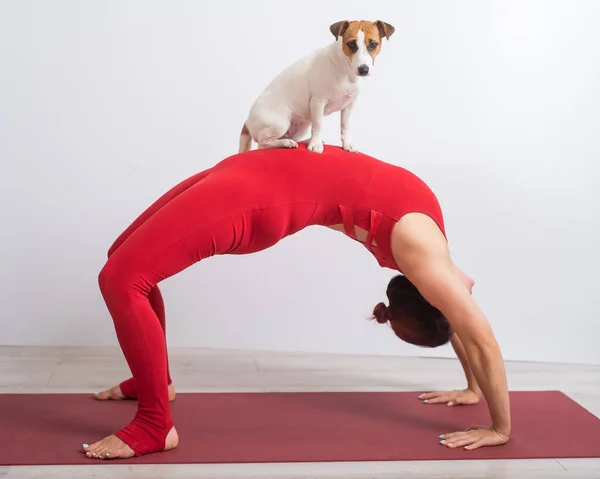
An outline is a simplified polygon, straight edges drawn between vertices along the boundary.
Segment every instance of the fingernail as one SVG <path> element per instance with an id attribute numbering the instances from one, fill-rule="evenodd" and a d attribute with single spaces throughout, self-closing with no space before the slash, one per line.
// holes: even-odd
<path id="1" fill-rule="evenodd" d="M 427 399 L 422 402 L 427 403 L 428 403 L 428 400 Z"/>
<path id="2" fill-rule="evenodd" d="M 87 444 L 83 444 L 83 448 L 87 448 L 90 446 Z"/>
<path id="3" fill-rule="evenodd" d="M 97 396 L 99 393 L 100 392 L 93 392 L 95 393 L 93 394 Z"/>
<path id="4" fill-rule="evenodd" d="M 452 406 L 455 404 L 453 402 L 449 402 L 448 405 L 448 406 Z"/>
<path id="5" fill-rule="evenodd" d="M 110 453 L 106 453 L 106 457 L 109 457 L 110 455 Z"/>
<path id="6" fill-rule="evenodd" d="M 445 440 L 441 440 L 440 443 L 440 444 L 444 444 L 447 442 Z"/>
<path id="7" fill-rule="evenodd" d="M 422 394 L 417 397 L 420 399 L 422 399 L 424 396 L 424 394 Z"/>
<path id="8" fill-rule="evenodd" d="M 442 435 L 439 436 L 440 439 L 443 439 L 444 437 L 443 433 Z"/>

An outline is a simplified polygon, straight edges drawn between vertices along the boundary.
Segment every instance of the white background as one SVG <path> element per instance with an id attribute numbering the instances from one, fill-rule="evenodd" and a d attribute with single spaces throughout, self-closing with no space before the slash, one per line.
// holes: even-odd
<path id="1" fill-rule="evenodd" d="M 306 1 L 302 3 L 275 1 L 46 1 L 4 0 L 0 4 L 0 343 L 38 345 L 116 345 L 115 332 L 98 290 L 97 276 L 111 242 L 143 209 L 174 184 L 237 151 L 238 135 L 251 103 L 274 75 L 296 59 L 333 40 L 328 25 L 343 19 L 383 20 L 396 26 L 396 34 L 383 46 L 354 117 L 355 139 L 361 151 L 412 170 L 430 184 L 442 202 L 455 261 L 477 281 L 475 297 L 493 325 L 506 359 L 600 363 L 599 269 L 600 171 L 599 163 L 600 1 L 379 1 Z M 169 346 L 186 346 L 411 355 L 452 355 L 450 347 L 427 351 L 402 343 L 387 328 L 366 320 L 394 272 L 382 269 L 363 247 L 332 231 L 312 227 L 269 250 L 252 256 L 211 258 L 162 283 L 167 309 Z M 339 144 L 338 114 L 328 118 L 325 142 Z"/>

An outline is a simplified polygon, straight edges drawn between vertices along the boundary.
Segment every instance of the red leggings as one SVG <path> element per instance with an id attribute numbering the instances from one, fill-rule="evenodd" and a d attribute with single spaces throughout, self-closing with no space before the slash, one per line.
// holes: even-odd
<path id="1" fill-rule="evenodd" d="M 215 255 L 234 254 L 249 254 L 263 250 L 310 225 L 344 224 L 351 237 L 355 225 L 367 230 L 379 247 L 373 253 L 382 266 L 396 268 L 391 250 L 391 230 L 398 219 L 409 212 L 425 212 L 443 226 L 440 208 L 434 195 L 424 183 L 406 170 L 358 153 L 347 154 L 341 148 L 327 147 L 322 156 L 309 153 L 303 145 L 297 149 L 261 150 L 233 156 L 175 186 L 147 209 L 117 240 L 109 252 L 109 257 L 99 276 L 100 289 L 115 326 L 117 338 L 134 377 L 121 384 L 125 396 L 138 398 L 138 410 L 132 422 L 115 434 L 138 455 L 164 450 L 166 436 L 173 426 L 168 395 L 169 374 L 165 338 L 165 313 L 158 284 L 201 260 Z"/>
<path id="2" fill-rule="evenodd" d="M 134 233 L 143 231 L 143 227 L 161 211 L 173 200 L 204 178 L 211 170 L 205 170 L 180 183 L 162 196 L 137 218 L 117 239 L 108 251 L 108 260 L 99 276 L 100 289 L 114 322 L 117 336 L 125 357 L 134 376 L 119 385 L 126 398 L 139 398 L 138 411 L 132 423 L 114 434 L 131 447 L 138 456 L 164 449 L 166 436 L 173 425 L 171 418 L 167 386 L 171 384 L 165 340 L 166 336 L 165 313 L 163 301 L 157 282 L 173 272 L 143 271 L 143 257 L 150 253 L 146 243 L 137 245 L 134 237 L 128 242 Z M 168 264 L 177 264 L 181 270 L 198 259 L 193 257 Z M 133 336 L 138 341 L 130 341 Z"/>

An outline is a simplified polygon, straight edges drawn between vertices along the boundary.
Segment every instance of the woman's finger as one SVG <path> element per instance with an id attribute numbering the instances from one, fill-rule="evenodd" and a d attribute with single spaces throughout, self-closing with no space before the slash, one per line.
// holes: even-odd
<path id="1" fill-rule="evenodd" d="M 464 430 L 462 431 L 457 431 L 440 435 L 439 438 L 442 439 L 446 439 L 446 440 L 461 436 L 469 433 L 472 431 Z"/>
<path id="2" fill-rule="evenodd" d="M 465 438 L 471 437 L 477 434 L 476 432 L 459 432 L 461 433 L 456 433 L 448 435 L 443 435 L 445 436 L 441 438 L 440 442 L 443 444 L 455 443 L 464 439 Z"/>
<path id="3" fill-rule="evenodd" d="M 464 448 L 467 450 L 472 450 L 476 449 L 485 445 L 485 440 L 484 438 L 480 438 L 480 439 L 476 441 L 471 444 L 465 446 Z"/>
<path id="4" fill-rule="evenodd" d="M 439 435 L 440 442 L 444 443 L 443 444 L 454 441 L 463 437 L 464 437 L 464 433 L 453 433 L 449 434 Z"/>
<path id="5" fill-rule="evenodd" d="M 440 396 L 441 395 L 446 394 L 446 393 L 439 391 L 435 392 L 432 392 L 424 393 L 419 396 L 418 395 L 418 399 L 425 400 L 427 400 L 435 398 Z"/>
<path id="6" fill-rule="evenodd" d="M 479 434 L 475 433 L 467 434 L 462 436 L 453 438 L 450 440 L 441 440 L 442 444 L 449 448 L 453 448 L 462 447 L 477 442 L 480 438 Z"/>
<path id="7" fill-rule="evenodd" d="M 426 404 L 434 404 L 445 403 L 451 400 L 450 396 L 444 395 L 439 395 L 441 396 L 434 397 L 430 399 L 425 399 L 423 402 Z"/>

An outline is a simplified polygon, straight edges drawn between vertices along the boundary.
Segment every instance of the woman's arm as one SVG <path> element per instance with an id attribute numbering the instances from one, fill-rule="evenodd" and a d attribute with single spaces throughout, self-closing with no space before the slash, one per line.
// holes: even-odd
<path id="1" fill-rule="evenodd" d="M 482 393 L 478 385 L 473 372 L 469 364 L 467 354 L 461 341 L 455 332 L 451 339 L 451 343 L 456 353 L 464 372 L 467 384 L 467 388 L 463 390 L 441 391 L 433 391 L 422 394 L 418 397 L 426 404 L 436 404 L 445 403 L 449 406 L 466 405 L 474 405 L 479 403 Z"/>
<path id="2" fill-rule="evenodd" d="M 481 396 L 481 392 L 471 368 L 469 364 L 467 355 L 463 345 L 458 335 L 454 333 L 451 339 L 452 346 L 460 362 L 464 372 L 467 384 L 467 388 L 463 390 L 443 391 L 436 391 L 423 394 L 418 398 L 429 404 L 445 403 L 449 406 L 462 405 L 473 405 L 479 403 Z M 456 273 L 462 282 L 471 294 L 475 283 L 472 278 L 467 275 L 457 267 L 453 267 Z"/>
<path id="3" fill-rule="evenodd" d="M 451 260 L 445 239 L 435 224 L 425 215 L 410 215 L 397 224 L 392 235 L 392 246 L 394 258 L 406 276 L 429 302 L 443 313 L 463 345 L 467 363 L 488 404 L 492 424 L 491 428 L 481 428 L 444 435 L 444 441 L 453 447 L 466 446 L 470 449 L 486 445 L 495 445 L 507 442 L 511 431 L 510 407 L 507 382 L 502 355 L 490 325 L 459 276 Z"/>
<path id="4" fill-rule="evenodd" d="M 508 394 L 506 378 L 503 361 L 500 350 L 490 326 L 486 319 L 467 290 L 454 276 L 451 271 L 439 264 L 423 264 L 419 271 L 412 274 L 416 286 L 427 300 L 444 314 L 457 334 L 462 339 L 468 363 L 480 388 L 489 405 L 494 427 L 508 434 L 510 430 L 510 417 L 508 405 Z"/>
<path id="5" fill-rule="evenodd" d="M 469 363 L 466 351 L 458 335 L 454 333 L 451 339 L 451 343 L 454 350 L 457 355 L 463 369 L 467 382 L 467 389 L 479 395 L 481 391 L 478 384 L 474 374 L 469 364 Z"/>
<path id="6" fill-rule="evenodd" d="M 474 375 L 470 367 L 465 349 L 458 335 L 454 333 L 451 339 L 451 343 L 464 371 L 467 382 L 467 389 L 474 392 L 479 395 L 481 392 Z M 465 286 L 471 295 L 475 283 L 474 280 L 457 267 L 454 265 L 454 270 L 460 280 Z"/>

